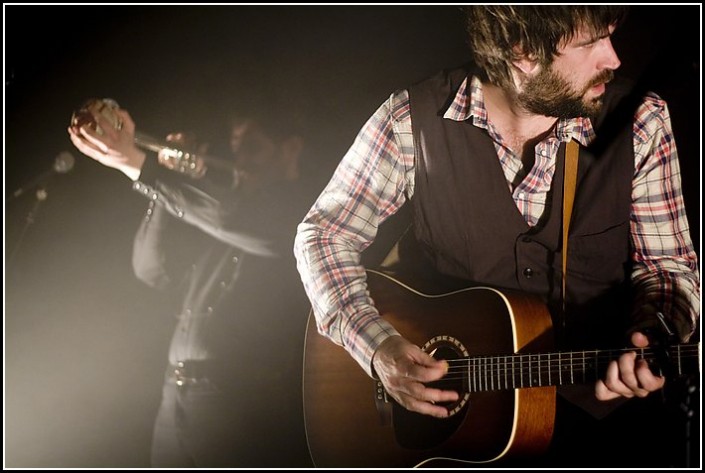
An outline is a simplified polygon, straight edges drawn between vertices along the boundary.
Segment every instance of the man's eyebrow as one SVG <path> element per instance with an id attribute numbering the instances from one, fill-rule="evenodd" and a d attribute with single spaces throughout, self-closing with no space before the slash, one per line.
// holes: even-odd
<path id="1" fill-rule="evenodd" d="M 591 33 L 589 37 L 585 40 L 577 42 L 575 46 L 584 46 L 589 44 L 594 43 L 602 39 L 609 37 L 612 33 L 608 31 L 597 32 Z"/>

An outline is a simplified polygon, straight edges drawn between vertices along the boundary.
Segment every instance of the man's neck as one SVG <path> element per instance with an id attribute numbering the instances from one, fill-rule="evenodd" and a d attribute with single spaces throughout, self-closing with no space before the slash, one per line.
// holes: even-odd
<path id="1" fill-rule="evenodd" d="M 510 92 L 488 83 L 483 83 L 483 93 L 489 121 L 499 130 L 502 135 L 507 138 L 511 137 L 518 138 L 525 142 L 534 140 L 543 136 L 552 129 L 558 118 L 534 114 L 521 107 L 515 99 L 515 95 Z"/>
<path id="2" fill-rule="evenodd" d="M 514 156 L 522 162 L 522 169 L 517 175 L 515 184 L 521 181 L 526 174 L 532 169 L 535 159 L 534 149 L 537 143 L 544 139 L 553 128 L 558 118 L 532 114 L 518 105 L 514 95 L 498 87 L 488 84 L 483 84 L 484 99 L 489 121 L 502 138 L 504 144 L 512 150 Z"/>

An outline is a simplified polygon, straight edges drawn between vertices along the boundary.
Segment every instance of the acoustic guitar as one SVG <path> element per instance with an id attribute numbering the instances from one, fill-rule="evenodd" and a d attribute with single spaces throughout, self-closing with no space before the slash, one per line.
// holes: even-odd
<path id="1" fill-rule="evenodd" d="M 655 368 L 666 358 L 674 376 L 700 372 L 700 343 L 656 348 L 554 352 L 551 317 L 541 300 L 525 294 L 501 291 L 485 287 L 468 288 L 436 295 L 424 294 L 383 273 L 367 270 L 368 286 L 379 312 L 408 339 L 436 358 L 449 360 L 449 372 L 438 384 L 441 388 L 457 390 L 460 400 L 446 405 L 451 415 L 444 420 L 409 412 L 387 396 L 382 385 L 368 376 L 344 349 L 317 333 L 314 316 L 309 316 L 305 343 L 303 389 L 306 436 L 313 461 L 317 467 L 397 467 L 426 466 L 440 460 L 481 464 L 538 455 L 548 448 L 553 434 L 556 402 L 556 386 L 593 382 L 600 376 L 608 363 L 627 351 L 635 351 Z"/>

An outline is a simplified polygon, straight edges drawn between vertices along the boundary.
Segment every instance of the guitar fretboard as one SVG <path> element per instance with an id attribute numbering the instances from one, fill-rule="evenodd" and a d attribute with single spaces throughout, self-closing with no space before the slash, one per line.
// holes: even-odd
<path id="1" fill-rule="evenodd" d="M 698 344 L 682 344 L 665 349 L 645 348 L 630 348 L 615 350 L 597 350 L 534 354 L 517 354 L 513 355 L 472 357 L 449 360 L 449 372 L 444 379 L 462 381 L 467 392 L 477 392 L 534 387 L 587 383 L 595 381 L 602 376 L 610 362 L 626 352 L 636 352 L 638 358 L 646 360 L 655 372 L 672 376 L 679 376 L 699 371 L 700 349 Z"/>

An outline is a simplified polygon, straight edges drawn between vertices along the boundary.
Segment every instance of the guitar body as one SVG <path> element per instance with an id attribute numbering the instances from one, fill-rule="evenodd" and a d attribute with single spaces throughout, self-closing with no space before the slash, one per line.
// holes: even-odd
<path id="1" fill-rule="evenodd" d="M 552 438 L 555 415 L 556 386 L 489 390 L 466 393 L 463 401 L 452 407 L 455 414 L 447 419 L 437 419 L 408 412 L 390 399 L 386 403 L 381 386 L 369 377 L 344 349 L 318 334 L 312 314 L 308 323 L 305 345 L 303 392 L 307 441 L 316 467 L 408 467 L 433 464 L 441 459 L 479 464 L 536 455 L 546 450 Z M 465 356 L 547 351 L 553 348 L 550 315 L 540 301 L 523 294 L 510 294 L 487 288 L 471 288 L 440 295 L 431 295 L 420 293 L 390 277 L 373 271 L 367 271 L 370 293 L 380 313 L 406 338 L 439 358 L 452 359 L 454 355 Z"/>

